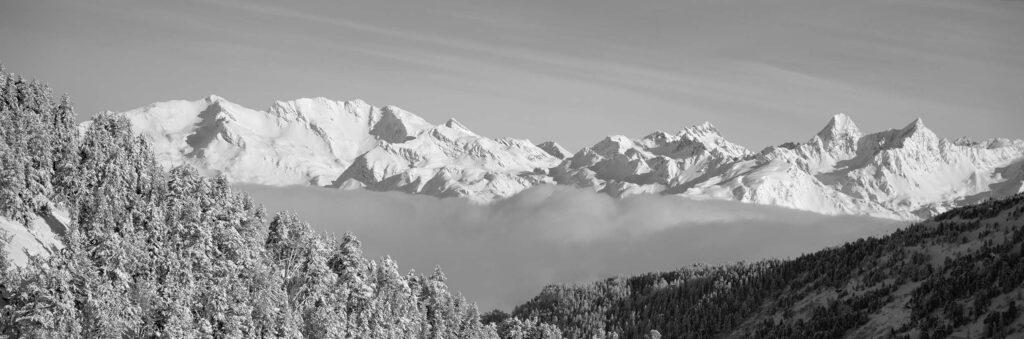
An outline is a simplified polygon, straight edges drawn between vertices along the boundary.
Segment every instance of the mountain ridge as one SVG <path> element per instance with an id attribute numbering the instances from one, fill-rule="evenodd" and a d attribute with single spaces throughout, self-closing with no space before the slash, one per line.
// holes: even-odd
<path id="1" fill-rule="evenodd" d="M 637 139 L 615 134 L 573 153 L 552 141 L 536 144 L 524 139 L 484 137 L 452 118 L 437 126 L 396 106 L 375 107 L 361 100 L 336 101 L 321 97 L 276 102 L 264 111 L 253 110 L 213 95 L 196 101 L 164 101 L 121 113 L 132 122 L 133 131 L 151 140 L 159 162 L 169 167 L 189 163 L 208 175 L 221 174 L 236 182 L 276 185 L 307 184 L 348 189 L 367 189 L 464 198 L 483 203 L 503 199 L 535 185 L 554 184 L 588 187 L 617 197 L 632 194 L 673 194 L 699 199 L 721 199 L 780 206 L 829 214 L 854 214 L 906 220 L 926 218 L 956 206 L 1021 192 L 1024 186 L 1024 141 L 1007 139 L 969 140 L 940 138 L 918 119 L 901 128 L 863 134 L 850 116 L 841 113 L 832 117 L 820 131 L 804 142 L 791 142 L 754 152 L 725 138 L 710 121 L 687 127 L 674 134 L 658 131 Z"/>

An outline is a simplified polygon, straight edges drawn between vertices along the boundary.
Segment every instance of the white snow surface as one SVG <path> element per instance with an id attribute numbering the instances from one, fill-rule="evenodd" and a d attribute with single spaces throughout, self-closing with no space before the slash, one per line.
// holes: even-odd
<path id="1" fill-rule="evenodd" d="M 158 161 L 167 168 L 188 163 L 209 175 L 224 174 L 231 182 L 276 185 L 308 184 L 326 186 L 428 194 L 443 197 L 464 197 L 483 202 L 509 196 L 533 185 L 552 182 L 543 172 L 561 161 L 529 141 L 509 138 L 491 139 L 474 133 L 453 118 L 441 125 L 433 125 L 413 114 L 394 106 L 374 107 L 360 100 L 334 101 L 324 98 L 306 98 L 276 103 L 262 111 L 246 108 L 217 96 L 212 96 L 196 101 L 173 101 L 161 102 L 122 113 L 131 121 L 134 131 L 150 139 Z"/>
<path id="2" fill-rule="evenodd" d="M 863 135 L 849 116 L 838 114 L 833 117 L 821 131 L 805 143 L 788 143 L 753 153 L 727 141 L 709 124 L 692 127 L 675 134 L 657 132 L 637 141 L 622 137 L 610 137 L 581 151 L 551 171 L 558 183 L 592 187 L 616 196 L 638 193 L 658 192 L 704 199 L 721 199 L 781 206 L 827 214 L 853 214 L 905 220 L 916 220 L 929 217 L 955 207 L 1021 192 L 1024 179 L 1024 143 L 1020 140 L 994 139 L 977 142 L 961 139 L 953 141 L 937 137 L 919 118 L 903 128 Z"/>
<path id="3" fill-rule="evenodd" d="M 2 250 L 6 251 L 14 266 L 25 266 L 28 262 L 28 255 L 45 257 L 64 246 L 58 234 L 63 232 L 70 223 L 67 213 L 61 210 L 54 210 L 54 212 L 44 216 L 36 215 L 31 221 L 29 225 L 25 225 L 20 222 L 0 216 L 0 235 L 8 237 L 9 241 Z"/>
<path id="4" fill-rule="evenodd" d="M 150 139 L 158 160 L 167 167 L 188 163 L 208 174 L 224 173 L 232 182 L 276 185 L 307 184 L 342 188 L 408 192 L 443 197 L 463 197 L 484 203 L 507 197 L 538 184 L 560 184 L 587 187 L 618 197 L 642 193 L 674 194 L 700 199 L 720 199 L 781 206 L 827 214 L 854 214 L 905 220 L 928 218 L 951 208 L 1024 191 L 1024 141 L 1003 139 L 975 141 L 964 139 L 950 140 L 934 135 L 919 118 L 905 127 L 864 135 L 844 113 L 834 116 L 822 130 L 805 142 L 773 146 L 756 153 L 725 139 L 710 122 L 688 127 L 676 133 L 656 132 L 639 139 L 612 135 L 573 154 L 553 141 L 535 145 L 527 140 L 506 138 L 492 139 L 474 133 L 453 119 L 437 126 L 395 106 L 375 107 L 360 100 L 339 101 L 317 98 L 278 102 L 262 111 L 246 108 L 214 95 L 201 100 L 161 102 L 123 113 L 132 122 L 134 130 Z"/>

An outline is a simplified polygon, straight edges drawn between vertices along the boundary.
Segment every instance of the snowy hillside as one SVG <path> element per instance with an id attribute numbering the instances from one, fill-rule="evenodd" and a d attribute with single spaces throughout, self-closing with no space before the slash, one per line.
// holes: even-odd
<path id="1" fill-rule="evenodd" d="M 57 211 L 54 213 L 34 214 L 28 225 L 0 215 L 0 235 L 9 237 L 5 247 L 0 250 L 5 250 L 12 263 L 17 266 L 25 266 L 28 262 L 28 255 L 36 255 L 47 256 L 64 245 L 60 238 L 70 221 L 65 211 Z"/>
<path id="2" fill-rule="evenodd" d="M 614 196 L 642 193 L 676 194 L 701 199 L 720 199 L 774 205 L 829 214 L 858 214 L 909 220 L 929 217 L 954 207 L 1021 192 L 1024 187 L 1024 141 L 997 139 L 981 141 L 951 140 L 938 137 L 918 119 L 905 127 L 864 135 L 847 115 L 837 115 L 806 142 L 773 146 L 756 153 L 727 140 L 708 122 L 674 133 L 656 132 L 639 139 L 613 135 L 573 154 L 553 141 L 536 145 L 522 139 L 491 139 L 474 133 L 453 119 L 437 126 L 395 106 L 375 107 L 359 100 L 342 102 L 319 98 L 277 102 L 265 111 L 246 108 L 214 95 L 201 100 L 161 102 L 123 113 L 133 124 L 134 131 L 151 139 L 158 160 L 167 167 L 188 163 L 208 174 L 222 173 L 235 182 L 276 185 L 305 184 L 343 188 L 409 192 L 444 197 L 465 197 L 482 203 L 504 198 L 537 184 L 559 184 L 589 187 Z"/>

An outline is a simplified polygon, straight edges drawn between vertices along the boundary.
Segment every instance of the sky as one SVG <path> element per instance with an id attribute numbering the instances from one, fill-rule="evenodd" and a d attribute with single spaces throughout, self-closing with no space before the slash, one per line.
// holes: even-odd
<path id="1" fill-rule="evenodd" d="M 536 142 L 554 140 L 574 150 L 613 134 L 640 136 L 657 130 L 674 131 L 705 121 L 713 122 L 728 139 L 754 149 L 811 137 L 833 113 L 847 113 L 867 132 L 901 127 L 918 117 L 943 137 L 1024 137 L 1024 1 L 986 0 L 785 1 L 681 0 L 624 1 L 606 0 L 516 1 L 479 0 L 421 1 L 277 1 L 195 0 L 173 1 L 69 0 L 0 0 L 0 59 L 11 71 L 48 81 L 57 92 L 71 94 L 82 120 L 102 110 L 122 111 L 168 99 L 199 99 L 213 93 L 258 110 L 278 100 L 321 96 L 339 100 L 363 99 L 375 105 L 397 105 L 438 124 L 453 116 L 482 136 L 527 138 Z"/>
<path id="2" fill-rule="evenodd" d="M 398 262 L 400 270 L 427 274 L 440 264 L 452 289 L 463 294 L 483 311 L 499 308 L 506 311 L 536 295 L 545 285 L 583 283 L 611 277 L 672 270 L 699 263 L 718 264 L 774 258 L 789 258 L 864 237 L 883 235 L 905 225 L 896 221 L 854 216 L 829 216 L 777 207 L 726 201 L 698 201 L 675 196 L 638 195 L 617 199 L 590 189 L 559 186 L 536 186 L 505 200 L 486 205 L 475 204 L 463 199 L 447 199 L 394 192 L 331 190 L 307 186 L 277 187 L 239 184 L 236 188 L 253 196 L 272 212 L 284 210 L 295 211 L 315 229 L 338 236 L 352 231 L 362 243 L 364 254 L 373 259 L 388 255 Z"/>

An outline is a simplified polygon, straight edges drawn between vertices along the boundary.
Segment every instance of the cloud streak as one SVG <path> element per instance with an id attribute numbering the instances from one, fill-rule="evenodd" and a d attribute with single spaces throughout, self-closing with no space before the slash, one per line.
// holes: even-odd
<path id="1" fill-rule="evenodd" d="M 284 209 L 296 211 L 319 230 L 336 233 L 355 232 L 363 242 L 366 253 L 372 256 L 392 255 L 406 270 L 429 271 L 435 265 L 441 265 L 450 279 L 450 285 L 478 303 L 482 309 L 508 308 L 536 294 L 545 284 L 582 282 L 612 276 L 672 269 L 700 262 L 713 264 L 794 256 L 861 237 L 887 233 L 902 225 L 895 222 L 863 217 L 834 217 L 773 207 L 721 201 L 696 201 L 677 197 L 645 195 L 617 199 L 585 189 L 549 186 L 535 187 L 509 199 L 488 205 L 477 205 L 461 199 L 441 199 L 390 192 L 340 191 L 309 187 L 275 187 L 243 185 L 238 187 L 264 203 L 271 212 Z"/>

